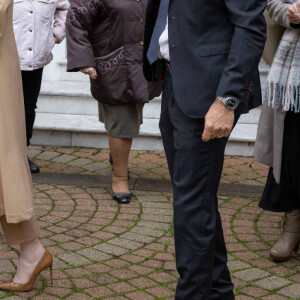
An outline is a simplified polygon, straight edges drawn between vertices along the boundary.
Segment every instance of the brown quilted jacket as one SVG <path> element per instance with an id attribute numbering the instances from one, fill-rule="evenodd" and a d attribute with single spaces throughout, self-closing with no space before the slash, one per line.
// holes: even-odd
<path id="1" fill-rule="evenodd" d="M 142 67 L 143 56 L 144 20 L 146 12 L 147 0 L 73 0 L 68 13 L 66 26 L 67 34 L 67 57 L 68 61 L 67 70 L 70 72 L 78 71 L 83 67 L 95 67 L 100 77 L 96 80 L 91 80 L 91 91 L 94 98 L 100 102 L 110 104 L 145 103 L 159 95 L 161 91 L 161 83 L 148 83 L 144 77 Z"/>

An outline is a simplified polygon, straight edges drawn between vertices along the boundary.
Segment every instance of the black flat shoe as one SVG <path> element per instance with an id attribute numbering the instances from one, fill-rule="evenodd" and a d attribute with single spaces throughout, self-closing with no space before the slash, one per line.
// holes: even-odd
<path id="1" fill-rule="evenodd" d="M 32 161 L 28 158 L 28 162 L 30 170 L 31 173 L 33 174 L 40 173 L 40 170 L 38 166 Z"/>
<path id="2" fill-rule="evenodd" d="M 114 200 L 121 204 L 129 204 L 131 200 L 132 194 L 130 193 L 114 193 L 112 189 L 110 190 L 112 190 L 111 194 Z"/>

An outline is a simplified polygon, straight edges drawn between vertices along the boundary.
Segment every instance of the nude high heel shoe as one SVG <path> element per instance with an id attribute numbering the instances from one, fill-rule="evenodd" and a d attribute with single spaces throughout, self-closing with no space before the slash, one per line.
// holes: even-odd
<path id="1" fill-rule="evenodd" d="M 270 251 L 270 256 L 274 259 L 280 261 L 287 261 L 291 256 L 293 251 L 298 251 L 300 242 L 300 209 L 289 212 L 285 213 L 285 219 L 283 225 L 283 233 Z"/>
<path id="2" fill-rule="evenodd" d="M 31 290 L 41 272 L 46 269 L 50 267 L 50 276 L 51 284 L 53 284 L 52 276 L 53 258 L 50 252 L 46 250 L 45 249 L 45 253 L 36 266 L 30 278 L 27 283 L 22 284 L 18 283 L 15 283 L 13 280 L 0 284 L 0 290 L 2 290 L 14 292 L 27 292 Z"/>

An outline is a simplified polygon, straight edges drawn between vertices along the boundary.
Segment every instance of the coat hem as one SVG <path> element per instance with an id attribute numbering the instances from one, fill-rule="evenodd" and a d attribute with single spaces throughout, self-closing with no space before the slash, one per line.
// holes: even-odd
<path id="1" fill-rule="evenodd" d="M 285 208 L 286 209 L 281 208 L 277 208 L 261 204 L 260 202 L 258 205 L 260 209 L 266 210 L 271 212 L 280 213 L 284 213 L 299 209 L 300 209 L 300 206 L 298 205 Z"/>
<path id="2" fill-rule="evenodd" d="M 31 63 L 22 63 L 21 61 L 20 66 L 21 71 L 33 71 L 37 69 L 43 68 L 49 64 L 53 60 L 53 56 L 51 57 L 47 60 L 43 62 L 35 63 L 29 64 Z"/>
<path id="3" fill-rule="evenodd" d="M 7 214 L 5 213 L 7 223 L 16 224 L 26 221 L 29 221 L 34 215 L 34 210 L 35 209 L 31 208 L 30 209 L 24 212 L 17 214 Z"/>

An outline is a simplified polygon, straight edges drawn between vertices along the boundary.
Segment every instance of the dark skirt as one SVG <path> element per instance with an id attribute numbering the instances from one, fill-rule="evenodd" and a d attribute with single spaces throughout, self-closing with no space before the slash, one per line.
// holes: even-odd
<path id="1" fill-rule="evenodd" d="M 134 138 L 138 136 L 140 130 L 140 126 L 143 122 L 143 110 L 144 104 L 135 103 L 133 104 L 123 104 L 117 105 L 103 104 L 98 101 L 99 114 L 99 118 L 100 122 L 104 123 L 108 136 L 119 138 Z"/>
<path id="2" fill-rule="evenodd" d="M 300 208 L 300 113 L 288 112 L 285 119 L 282 158 L 281 179 L 279 184 L 277 184 L 273 175 L 273 169 L 270 168 L 266 185 L 259 206 L 266 210 L 276 212 L 288 212 Z"/>

